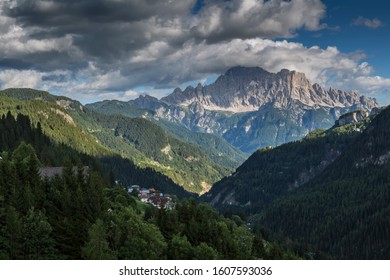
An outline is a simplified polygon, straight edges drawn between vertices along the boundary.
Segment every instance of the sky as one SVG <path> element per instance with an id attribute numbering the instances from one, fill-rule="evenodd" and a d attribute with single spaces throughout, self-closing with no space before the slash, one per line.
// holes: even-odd
<path id="1" fill-rule="evenodd" d="M 0 0 L 0 88 L 25 87 L 46 90 L 54 94 L 63 95 L 87 103 L 108 99 L 129 100 L 146 93 L 160 98 L 172 92 L 174 88 L 203 83 L 210 83 L 230 68 L 238 65 L 250 67 L 257 66 L 276 73 L 283 69 L 295 70 L 305 73 L 311 82 L 324 86 L 346 90 L 355 90 L 364 95 L 377 98 L 381 105 L 390 105 L 390 24 L 388 20 L 389 2 L 381 0 L 360 1 L 336 0 Z"/>

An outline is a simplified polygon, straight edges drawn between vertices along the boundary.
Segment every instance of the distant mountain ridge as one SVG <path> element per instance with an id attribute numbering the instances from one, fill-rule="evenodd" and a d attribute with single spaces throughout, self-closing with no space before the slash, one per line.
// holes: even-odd
<path id="1" fill-rule="evenodd" d="M 196 87 L 189 86 L 184 90 L 177 88 L 168 96 L 159 99 L 146 95 L 127 102 L 138 109 L 148 110 L 151 114 L 149 118 L 164 120 L 179 124 L 193 131 L 211 133 L 221 136 L 231 144 L 245 153 L 251 153 L 260 148 L 268 146 L 277 146 L 287 142 L 299 140 L 313 130 L 319 128 L 329 129 L 342 114 L 357 110 L 370 111 L 379 106 L 375 99 L 359 96 L 355 91 L 345 91 L 333 89 L 325 89 L 317 84 L 311 84 L 304 74 L 284 69 L 277 73 L 270 73 L 259 67 L 235 67 L 230 69 L 213 83 L 204 87 L 200 84 Z"/>

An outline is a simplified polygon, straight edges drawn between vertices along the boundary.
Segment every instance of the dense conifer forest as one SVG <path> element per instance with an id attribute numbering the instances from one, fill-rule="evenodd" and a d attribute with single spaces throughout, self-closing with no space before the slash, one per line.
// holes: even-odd
<path id="1" fill-rule="evenodd" d="M 291 242 L 307 246 L 306 252 L 312 250 L 317 254 L 311 254 L 314 258 L 357 259 L 389 259 L 390 249 L 388 242 L 390 235 L 389 213 L 390 191 L 390 172 L 389 153 L 390 133 L 389 129 L 390 107 L 364 120 L 341 126 L 336 125 L 328 130 L 318 130 L 311 133 L 304 139 L 277 147 L 261 149 L 254 154 L 230 176 L 218 182 L 203 198 L 222 211 L 242 213 L 248 217 L 249 221 L 275 236 L 281 242 Z"/>
<path id="2" fill-rule="evenodd" d="M 55 143 L 42 133 L 39 122 L 36 127 L 32 127 L 28 117 L 20 114 L 15 117 L 8 112 L 0 121 L 1 143 L 0 182 L 0 259 L 226 259 L 297 258 L 297 255 L 275 243 L 264 240 L 259 233 L 253 233 L 244 220 L 237 216 L 225 217 L 204 204 L 199 204 L 193 200 L 177 200 L 174 210 L 159 209 L 143 204 L 119 185 L 112 183 L 108 174 L 97 159 L 80 153 L 65 145 Z M 41 178 L 39 168 L 43 166 L 59 166 L 63 166 L 63 173 L 50 178 Z M 85 175 L 84 168 L 87 164 L 89 172 Z"/>

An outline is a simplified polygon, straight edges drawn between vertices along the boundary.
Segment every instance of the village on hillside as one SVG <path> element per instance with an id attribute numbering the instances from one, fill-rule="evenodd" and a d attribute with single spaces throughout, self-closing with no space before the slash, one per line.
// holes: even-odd
<path id="1" fill-rule="evenodd" d="M 170 210 L 174 209 L 175 204 L 170 194 L 165 194 L 160 192 L 154 188 L 148 188 L 150 189 L 142 188 L 137 185 L 131 185 L 126 188 L 128 193 L 137 196 L 141 202 L 149 204 L 159 209 L 163 209 Z M 47 177 L 48 178 L 53 178 L 56 176 L 62 176 L 64 171 L 64 167 L 43 167 L 38 170 L 39 175 L 43 178 Z M 84 165 L 83 170 L 84 176 L 87 177 L 89 173 L 89 167 Z M 73 167 L 73 171 L 76 176 L 79 168 Z M 114 183 L 119 184 L 119 182 L 117 181 Z"/>
<path id="2" fill-rule="evenodd" d="M 148 189 L 144 188 L 139 188 L 141 187 L 137 185 L 134 185 L 127 187 L 128 194 L 129 193 L 137 195 L 141 202 L 147 203 L 150 204 L 159 209 L 163 209 L 170 210 L 174 209 L 175 205 L 175 204 L 172 199 L 172 196 L 168 194 L 164 194 L 160 192 L 153 188 Z"/>

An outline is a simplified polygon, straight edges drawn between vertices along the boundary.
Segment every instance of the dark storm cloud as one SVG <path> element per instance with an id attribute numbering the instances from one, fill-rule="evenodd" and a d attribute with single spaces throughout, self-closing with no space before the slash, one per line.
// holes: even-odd
<path id="1" fill-rule="evenodd" d="M 54 65 L 56 60 L 51 59 L 50 68 L 55 67 L 61 69 L 78 68 L 81 64 L 71 62 L 82 59 L 97 62 L 101 68 L 107 70 L 114 69 L 125 61 L 134 56 L 134 52 L 147 48 L 155 42 L 165 42 L 170 48 L 171 53 L 181 49 L 186 42 L 200 43 L 204 40 L 210 44 L 237 39 L 288 37 L 294 36 L 295 30 L 303 27 L 310 30 L 316 30 L 321 28 L 320 21 L 325 12 L 325 7 L 320 0 L 297 0 L 293 1 L 273 0 L 268 1 L 254 0 L 229 1 L 217 0 L 196 1 L 192 0 L 41 0 L 13 0 L 3 7 L 5 15 L 15 20 L 17 24 L 29 31 L 27 35 L 29 39 L 39 40 L 68 37 L 72 39 L 73 54 L 67 50 L 57 53 L 58 66 Z M 63 62 L 68 59 L 71 63 Z"/>
<path id="2" fill-rule="evenodd" d="M 58 83 L 62 83 L 67 81 L 68 77 L 66 75 L 60 74 L 49 74 L 51 75 L 46 75 L 42 77 L 42 81 L 53 81 Z"/>
<path id="3" fill-rule="evenodd" d="M 90 22 L 95 23 L 126 22 L 133 22 L 147 19 L 157 14 L 164 17 L 170 17 L 179 14 L 184 15 L 188 14 L 189 10 L 196 2 L 192 0 L 173 0 L 169 1 L 153 0 L 56 0 L 52 1 L 38 0 L 17 0 L 6 6 L 5 11 L 7 15 L 18 19 L 27 25 L 33 25 L 50 27 L 69 26 L 76 26 L 80 23 Z"/>
<path id="4" fill-rule="evenodd" d="M 39 40 L 68 37 L 72 38 L 72 47 L 79 52 L 72 53 L 74 60 L 83 59 L 87 61 L 97 61 L 102 67 L 115 68 L 112 64 L 130 57 L 133 51 L 141 48 L 156 40 L 172 41 L 173 45 L 183 43 L 180 24 L 173 21 L 178 16 L 182 17 L 190 13 L 191 8 L 196 2 L 192 0 L 173 0 L 169 1 L 153 0 L 131 0 L 127 1 L 119 0 L 69 0 L 65 1 L 17 0 L 3 6 L 3 13 L 8 17 L 14 19 L 19 26 L 26 30 L 28 39 Z M 58 66 L 59 70 L 71 66 L 72 63 L 64 63 L 65 60 L 73 61 L 68 50 L 57 53 Z M 164 33 L 171 31 L 171 25 L 176 33 L 172 35 Z M 76 63 L 72 68 L 77 69 L 80 65 Z M 19 52 L 18 56 L 25 56 Z"/>
<path id="5" fill-rule="evenodd" d="M 33 65 L 30 63 L 17 59 L 13 59 L 3 58 L 5 59 L 0 59 L 0 69 L 5 68 L 5 69 L 9 68 L 18 69 L 18 70 L 23 69 L 32 68 Z"/>

